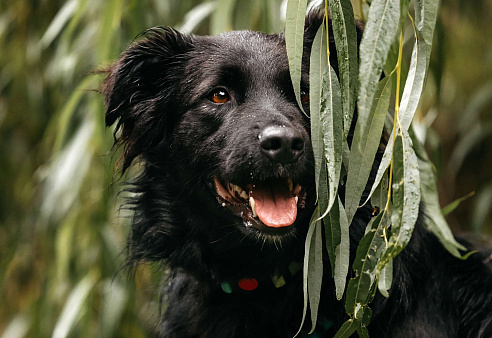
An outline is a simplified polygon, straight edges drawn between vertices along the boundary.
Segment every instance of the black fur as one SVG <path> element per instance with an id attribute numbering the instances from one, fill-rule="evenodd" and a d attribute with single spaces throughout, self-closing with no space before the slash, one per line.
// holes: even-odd
<path id="1" fill-rule="evenodd" d="M 216 37 L 184 35 L 170 28 L 153 28 L 129 48 L 110 69 L 103 89 L 107 106 L 106 125 L 117 124 L 115 135 L 117 142 L 124 147 L 123 171 L 138 160 L 142 167 L 140 175 L 130 186 L 137 195 L 132 202 L 135 214 L 129 242 L 130 260 L 134 263 L 149 261 L 165 263 L 169 271 L 168 285 L 163 292 L 165 312 L 157 330 L 160 337 L 292 337 L 299 327 L 303 308 L 302 273 L 288 273 L 293 262 L 302 262 L 307 225 L 314 207 L 313 158 L 309 140 L 309 121 L 297 106 L 290 80 L 283 36 L 244 31 L 227 33 Z M 466 261 L 457 260 L 445 251 L 436 238 L 425 230 L 420 219 L 410 244 L 395 261 L 393 286 L 387 299 L 379 295 L 371 305 L 374 314 L 369 329 L 372 337 L 492 337 L 491 298 L 492 275 L 477 253 Z M 293 226 L 278 230 L 246 227 L 241 219 L 219 204 L 213 184 L 214 177 L 242 186 L 256 182 L 290 177 L 305 188 L 306 198 Z M 304 145 L 297 160 L 285 164 L 272 161 L 259 148 L 258 135 L 269 126 L 283 126 L 295 132 Z M 331 337 L 346 319 L 342 302 L 335 301 L 333 281 L 325 277 L 317 335 Z M 302 88 L 308 90 L 308 53 L 315 33 L 321 22 L 322 13 L 314 13 L 307 18 Z M 358 211 L 351 226 L 351 246 L 353 253 L 371 217 L 372 207 L 366 206 Z M 245 276 L 259 280 L 259 287 L 253 291 L 234 290 L 230 295 L 221 289 L 224 282 L 234 283 Z M 222 104 L 212 103 L 211 96 L 217 88 L 226 89 L 231 101 Z M 275 289 L 270 276 L 275 273 L 286 277 L 286 285 Z M 336 53 L 332 52 L 332 63 L 336 69 Z"/>

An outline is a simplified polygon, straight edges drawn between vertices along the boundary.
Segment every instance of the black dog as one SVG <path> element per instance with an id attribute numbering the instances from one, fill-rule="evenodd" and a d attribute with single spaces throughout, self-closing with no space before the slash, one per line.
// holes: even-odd
<path id="1" fill-rule="evenodd" d="M 135 213 L 129 245 L 132 262 L 151 261 L 164 262 L 169 270 L 169 283 L 163 294 L 165 313 L 157 331 L 161 337 L 293 337 L 300 325 L 303 307 L 302 264 L 306 231 L 315 203 L 313 158 L 309 134 L 309 120 L 297 106 L 290 77 L 283 36 L 244 31 L 227 33 L 216 37 L 187 36 L 166 28 L 156 28 L 145 32 L 144 38 L 132 45 L 110 69 L 103 89 L 107 105 L 106 122 L 108 126 L 117 123 L 116 141 L 124 147 L 123 171 L 137 160 L 142 164 L 142 172 L 132 186 L 137 196 L 133 202 Z M 477 253 L 462 263 L 444 250 L 435 237 L 418 224 L 413 239 L 394 264 L 394 280 L 389 299 L 378 295 L 371 305 L 373 317 L 369 330 L 372 337 L 492 337 L 491 310 L 492 275 Z M 346 319 L 343 304 L 335 299 L 332 279 L 325 278 L 316 335 L 331 338 Z M 306 19 L 304 71 L 302 83 L 304 109 L 309 112 L 307 75 L 310 45 L 322 20 L 322 13 L 314 13 Z M 351 226 L 351 249 L 355 249 L 371 217 L 372 207 L 367 205 L 358 211 Z M 338 64 L 332 52 L 332 66 Z"/>

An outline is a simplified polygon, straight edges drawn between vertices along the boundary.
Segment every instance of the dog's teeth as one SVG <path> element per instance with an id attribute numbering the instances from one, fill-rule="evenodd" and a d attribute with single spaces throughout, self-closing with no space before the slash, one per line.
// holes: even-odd
<path id="1" fill-rule="evenodd" d="M 255 202 L 253 197 L 250 197 L 249 199 L 251 210 L 252 208 L 253 217 L 256 217 L 257 215 L 256 211 L 255 210 Z"/>
<path id="2" fill-rule="evenodd" d="M 246 200 L 248 200 L 248 193 L 247 195 L 246 191 L 243 190 L 240 194 L 240 197 Z"/>
<path id="3" fill-rule="evenodd" d="M 297 205 L 298 202 L 298 196 L 295 196 L 295 201 Z"/>
<path id="4" fill-rule="evenodd" d="M 240 197 L 243 192 L 243 189 L 240 187 L 236 185 L 232 184 L 230 184 L 231 191 L 235 193 L 237 193 L 238 197 L 239 195 Z"/>
<path id="5" fill-rule="evenodd" d="M 288 178 L 288 182 L 287 180 L 288 184 L 289 190 L 290 191 L 292 192 L 293 188 L 293 182 L 291 178 Z"/>

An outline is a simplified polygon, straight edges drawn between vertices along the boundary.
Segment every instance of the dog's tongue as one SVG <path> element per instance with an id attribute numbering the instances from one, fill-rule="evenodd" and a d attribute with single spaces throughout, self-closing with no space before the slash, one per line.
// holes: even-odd
<path id="1" fill-rule="evenodd" d="M 277 182 L 272 184 L 264 184 L 256 185 L 252 190 L 251 195 L 254 199 L 255 203 L 255 210 L 260 220 L 267 226 L 276 228 L 289 226 L 294 223 L 297 215 L 297 205 L 295 198 L 289 190 L 287 184 L 281 182 Z"/>

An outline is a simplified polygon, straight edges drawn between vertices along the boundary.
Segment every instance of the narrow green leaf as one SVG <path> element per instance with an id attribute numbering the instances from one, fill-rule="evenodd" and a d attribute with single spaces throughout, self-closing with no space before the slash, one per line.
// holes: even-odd
<path id="1" fill-rule="evenodd" d="M 430 231 L 435 234 L 446 249 L 453 255 L 458 258 L 464 259 L 458 250 L 463 251 L 467 249 L 456 241 L 441 211 L 435 179 L 431 164 L 423 147 L 416 138 L 412 130 L 411 129 L 410 135 L 413 141 L 414 147 L 418 157 L 418 162 L 421 185 L 421 199 L 425 206 L 425 213 L 426 215 L 425 224 Z"/>
<path id="2" fill-rule="evenodd" d="M 343 116 L 341 104 L 340 87 L 336 73 L 330 65 L 325 70 L 323 77 L 321 104 L 321 125 L 323 136 L 324 152 L 327 166 L 329 189 L 329 196 L 328 205 L 326 210 L 320 210 L 323 218 L 331 208 L 336 200 L 340 176 L 342 157 L 343 131 Z"/>
<path id="3" fill-rule="evenodd" d="M 409 135 L 405 130 L 401 130 L 398 134 L 395 140 L 392 169 L 393 171 L 392 200 L 393 204 L 390 210 L 391 218 L 391 229 L 387 246 L 378 263 L 378 274 L 385 268 L 385 266 L 404 249 L 410 240 L 419 214 L 419 207 L 421 198 L 420 189 L 420 177 L 418 167 L 418 160 L 412 147 L 412 143 Z"/>
<path id="4" fill-rule="evenodd" d="M 438 5 L 438 1 L 432 0 L 414 0 L 415 14 L 416 39 L 412 54 L 409 70 L 403 93 L 401 100 L 399 117 L 402 128 L 408 130 L 418 105 L 426 81 L 435 26 L 437 17 Z"/>
<path id="5" fill-rule="evenodd" d="M 366 126 L 371 107 L 384 64 L 385 64 L 388 52 L 397 31 L 400 14 L 400 0 L 374 0 L 371 5 L 366 26 L 360 46 L 359 86 L 358 103 L 358 118 L 360 121 L 360 127 Z"/>
<path id="6" fill-rule="evenodd" d="M 335 251 L 336 247 L 340 244 L 341 240 L 340 217 L 338 208 L 332 208 L 328 214 L 323 218 L 323 222 L 325 231 L 325 239 L 326 249 L 330 261 L 332 272 L 332 278 L 334 275 L 335 269 L 336 255 Z M 326 166 L 323 166 L 321 173 L 321 182 L 326 182 L 326 185 L 321 184 L 319 188 L 322 193 L 319 198 L 318 203 L 320 210 L 326 210 L 328 206 L 328 192 L 327 179 Z"/>
<path id="7" fill-rule="evenodd" d="M 104 338 L 108 338 L 113 337 L 124 313 L 125 307 L 128 300 L 128 291 L 121 284 L 116 281 L 111 279 L 106 279 L 103 284 L 103 300 L 101 306 L 102 306 L 99 332 L 97 337 Z"/>
<path id="8" fill-rule="evenodd" d="M 410 239 L 419 213 L 419 206 L 421 197 L 420 192 L 420 177 L 418 167 L 418 161 L 415 153 L 412 147 L 412 143 L 408 134 L 405 130 L 400 130 L 400 134 L 398 135 L 395 143 L 394 160 L 393 167 L 394 165 L 393 201 L 398 200 L 400 204 L 395 206 L 401 213 L 401 217 L 397 225 L 392 223 L 392 234 L 391 241 L 393 245 L 398 246 L 392 255 L 397 255 L 406 245 Z"/>
<path id="9" fill-rule="evenodd" d="M 379 211 L 383 209 L 386 205 L 388 196 L 388 176 L 387 174 L 382 176 L 382 178 L 377 188 L 371 197 L 371 204 L 374 208 L 378 207 Z"/>
<path id="10" fill-rule="evenodd" d="M 317 220 L 314 225 L 314 232 L 311 240 L 311 244 L 309 254 L 308 277 L 307 281 L 308 283 L 308 288 L 309 304 L 311 316 L 312 328 L 310 332 L 311 333 L 315 330 L 316 326 L 318 310 L 320 299 L 321 290 L 323 274 L 322 244 L 322 228 L 321 220 Z"/>
<path id="11" fill-rule="evenodd" d="M 347 177 L 345 204 L 347 212 L 347 217 L 350 224 L 359 204 L 363 192 L 366 186 L 374 160 L 377 151 L 380 144 L 382 132 L 386 115 L 388 110 L 391 93 L 391 77 L 387 77 L 379 83 L 368 119 L 366 126 L 360 126 L 360 121 L 358 120 L 355 130 L 350 155 L 349 163 L 351 163 L 348 170 Z"/>
<path id="12" fill-rule="evenodd" d="M 109 0 L 104 2 L 104 10 L 101 16 L 102 19 L 98 31 L 99 36 L 97 40 L 97 49 L 98 59 L 106 61 L 113 57 L 112 50 L 114 45 L 120 45 L 118 40 L 122 37 L 118 32 L 122 21 L 123 13 L 125 6 L 125 1 L 121 0 Z"/>
<path id="13" fill-rule="evenodd" d="M 461 202 L 465 201 L 474 195 L 475 195 L 475 192 L 473 190 L 472 192 L 466 195 L 455 200 L 447 205 L 443 208 L 442 209 L 442 213 L 444 216 L 448 215 L 454 211 L 461 203 Z"/>
<path id="14" fill-rule="evenodd" d="M 378 288 L 380 292 L 384 297 L 388 297 L 389 295 L 388 291 L 391 288 L 393 276 L 393 261 L 392 259 L 387 262 L 385 266 L 382 270 L 379 277 L 378 284 Z"/>
<path id="15" fill-rule="evenodd" d="M 329 0 L 330 12 L 332 23 L 333 34 L 337 51 L 338 64 L 341 89 L 342 106 L 344 114 L 344 141 L 347 137 L 352 121 L 357 93 L 358 64 L 357 43 L 357 33 L 352 5 L 350 0 Z"/>
<path id="16" fill-rule="evenodd" d="M 357 329 L 361 327 L 361 319 L 349 319 L 344 323 L 338 331 L 335 336 L 335 338 L 347 338 L 351 336 Z"/>
<path id="17" fill-rule="evenodd" d="M 304 324 L 307 313 L 309 296 L 308 293 L 308 276 L 310 275 L 309 271 L 310 257 L 311 244 L 315 235 L 316 225 L 320 217 L 319 206 L 318 206 L 312 216 L 309 224 L 310 224 L 306 237 L 305 244 L 305 252 L 303 266 L 303 295 L 304 299 L 303 306 L 303 313 L 299 329 L 294 338 L 300 333 L 302 328 Z"/>
<path id="18" fill-rule="evenodd" d="M 349 225 L 343 205 L 341 201 L 340 197 L 338 197 L 338 210 L 340 227 L 340 241 L 339 245 L 335 249 L 335 265 L 334 278 L 336 294 L 336 299 L 341 300 L 342 299 L 345 289 L 346 280 L 348 272 L 349 266 L 350 246 Z M 336 207 L 331 209 L 336 211 Z"/>
<path id="19" fill-rule="evenodd" d="M 350 247 L 349 226 L 341 200 L 338 197 L 338 207 L 334 206 L 327 215 L 322 219 L 325 227 L 325 237 L 326 247 L 330 261 L 335 284 L 336 296 L 339 301 L 343 296 L 348 271 L 349 261 L 349 251 Z"/>
<path id="20" fill-rule="evenodd" d="M 311 140 L 315 162 L 315 184 L 317 191 L 317 198 L 319 195 L 318 188 L 321 184 L 326 185 L 326 179 L 320 184 L 320 174 L 322 166 L 324 149 L 320 114 L 321 93 L 323 74 L 327 66 L 326 42 L 325 25 L 322 24 L 318 30 L 312 45 L 310 60 L 310 91 L 309 95 L 310 99 L 310 112 L 311 134 Z"/>
<path id="21" fill-rule="evenodd" d="M 456 257 L 461 258 L 460 250 L 465 250 L 467 249 L 456 241 L 441 211 L 438 199 L 438 195 L 434 175 L 432 171 L 432 168 L 429 162 L 423 160 L 419 160 L 419 166 L 422 184 L 422 200 L 425 204 L 425 210 L 428 217 L 425 223 L 429 230 L 437 236 L 440 241 L 448 251 Z"/>
<path id="22" fill-rule="evenodd" d="M 347 287 L 345 307 L 347 314 L 353 316 L 359 307 L 367 305 L 370 297 L 371 291 L 376 275 L 376 267 L 378 258 L 383 247 L 383 231 L 387 226 L 389 219 L 387 212 L 382 212 L 373 220 L 371 230 L 364 235 L 357 248 L 355 260 L 353 266 L 356 276 L 350 280 Z"/>
<path id="23" fill-rule="evenodd" d="M 368 306 L 364 306 L 366 307 L 363 307 L 362 321 L 362 326 L 368 326 L 372 317 L 372 310 Z M 372 302 L 372 299 L 371 300 Z"/>
<path id="24" fill-rule="evenodd" d="M 485 225 L 487 224 L 488 216 L 490 213 L 490 207 L 492 204 L 492 181 L 488 181 L 490 182 L 481 187 L 475 200 L 472 215 L 472 230 L 476 233 L 481 233 L 486 230 Z"/>
<path id="25" fill-rule="evenodd" d="M 84 311 L 84 303 L 89 293 L 97 282 L 94 273 L 90 273 L 81 280 L 73 290 L 68 299 L 57 322 L 51 338 L 63 338 L 68 336 L 71 330 Z"/>
<path id="26" fill-rule="evenodd" d="M 214 13 L 216 2 L 205 2 L 200 4 L 199 4 L 194 7 L 185 14 L 183 21 L 180 25 L 176 27 L 180 32 L 185 33 L 192 33 L 206 18 L 210 17 L 212 13 Z"/>
<path id="27" fill-rule="evenodd" d="M 366 327 L 369 323 L 371 319 L 372 315 L 372 310 L 367 306 L 359 306 L 356 310 L 356 312 L 353 317 L 345 322 L 338 331 L 335 336 L 339 338 L 347 338 L 352 337 L 352 334 L 356 331 L 358 332 L 360 337 L 368 337 L 368 331 Z"/>
<path id="28" fill-rule="evenodd" d="M 391 161 L 393 150 L 393 142 L 388 142 L 385 149 L 378 168 L 374 182 L 371 188 L 371 190 L 366 200 L 363 204 L 367 203 L 367 202 L 371 197 L 373 194 L 375 190 L 379 185 L 388 168 Z M 392 140 L 393 134 L 392 132 L 389 139 Z"/>
<path id="29" fill-rule="evenodd" d="M 357 332 L 359 336 L 359 338 L 369 338 L 369 333 L 367 328 L 363 326 L 361 326 L 358 330 L 357 328 Z"/>
<path id="30" fill-rule="evenodd" d="M 233 29 L 232 24 L 232 18 L 235 4 L 236 0 L 217 0 L 214 12 L 212 13 L 211 20 L 211 35 L 217 35 L 221 33 L 229 31 Z"/>
<path id="31" fill-rule="evenodd" d="M 404 28 L 406 21 L 408 18 L 408 13 L 411 0 L 401 0 L 400 3 L 400 27 L 403 28 Z"/>
<path id="32" fill-rule="evenodd" d="M 74 115 L 81 101 L 87 93 L 85 90 L 88 88 L 94 88 L 96 85 L 94 76 L 86 76 L 80 83 L 70 96 L 58 114 L 56 137 L 54 145 L 53 152 L 56 153 L 60 151 L 65 144 L 67 138 L 68 126 L 70 126 L 70 122 Z"/>
<path id="33" fill-rule="evenodd" d="M 286 15 L 285 41 L 291 79 L 293 84 L 295 96 L 299 107 L 303 110 L 300 98 L 301 71 L 303 51 L 303 44 L 304 28 L 307 4 L 307 0 L 288 0 L 287 4 Z"/>
<path id="34" fill-rule="evenodd" d="M 66 23 L 69 21 L 76 11 L 79 4 L 79 0 L 69 0 L 62 6 L 55 17 L 50 24 L 48 28 L 42 37 L 40 41 L 40 47 L 44 48 L 48 47 L 61 32 Z"/>
<path id="35" fill-rule="evenodd" d="M 32 329 L 32 321 L 33 321 L 32 317 L 21 313 L 16 315 L 3 329 L 3 331 L 0 337 L 3 338 L 20 338 L 27 337 L 30 329 Z"/>

